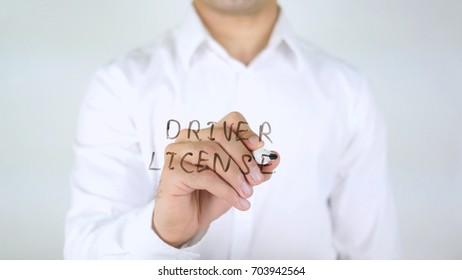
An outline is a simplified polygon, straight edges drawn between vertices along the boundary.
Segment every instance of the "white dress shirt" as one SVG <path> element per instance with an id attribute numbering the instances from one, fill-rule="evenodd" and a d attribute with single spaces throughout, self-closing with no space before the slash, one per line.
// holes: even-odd
<path id="1" fill-rule="evenodd" d="M 66 224 L 65 258 L 118 259 L 279 259 L 396 258 L 398 253 L 395 217 L 392 194 L 387 183 L 384 124 L 363 77 L 350 67 L 295 37 L 281 13 L 267 47 L 247 67 L 234 59 L 210 36 L 193 8 L 181 26 L 167 33 L 157 44 L 139 49 L 105 66 L 97 72 L 83 101 L 75 145 L 75 163 L 71 177 L 72 201 Z M 233 208 L 211 224 L 207 231 L 179 249 L 164 243 L 151 229 L 153 206 L 161 172 L 148 169 L 163 166 L 164 148 L 173 141 L 166 138 L 166 124 L 169 119 L 178 120 L 185 129 L 192 120 L 199 120 L 202 128 L 206 128 L 209 121 L 217 121 L 231 111 L 239 111 L 245 116 L 254 131 L 265 121 L 271 124 L 272 148 L 281 154 L 280 165 L 270 180 L 254 188 L 250 210 L 242 212 Z"/>

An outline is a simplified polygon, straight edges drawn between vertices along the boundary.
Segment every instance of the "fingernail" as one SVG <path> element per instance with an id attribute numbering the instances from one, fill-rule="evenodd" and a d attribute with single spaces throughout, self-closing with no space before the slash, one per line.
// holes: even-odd
<path id="1" fill-rule="evenodd" d="M 250 175 L 254 181 L 258 182 L 262 180 L 263 180 L 263 175 L 260 170 L 259 168 L 253 168 L 250 173 Z"/>
<path id="2" fill-rule="evenodd" d="M 250 203 L 247 199 L 241 198 L 239 198 L 239 202 L 241 206 L 245 209 L 251 208 L 250 207 Z"/>
<path id="3" fill-rule="evenodd" d="M 244 181 L 245 182 L 243 182 L 241 187 L 244 194 L 248 197 L 252 196 L 253 190 L 248 183 Z"/>
<path id="4" fill-rule="evenodd" d="M 249 143 L 255 146 L 255 145 L 259 145 L 257 144 L 261 141 L 259 141 L 259 137 L 255 135 L 252 135 L 252 136 L 248 138 Z"/>

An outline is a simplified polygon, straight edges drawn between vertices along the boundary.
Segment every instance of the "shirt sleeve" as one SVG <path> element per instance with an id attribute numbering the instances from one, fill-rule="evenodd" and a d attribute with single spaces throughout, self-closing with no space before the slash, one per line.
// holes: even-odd
<path id="1" fill-rule="evenodd" d="M 357 85 L 347 118 L 349 130 L 347 139 L 341 159 L 335 187 L 329 199 L 333 227 L 334 245 L 338 253 L 338 259 L 395 259 L 399 257 L 399 248 L 394 204 L 392 191 L 388 182 L 386 156 L 386 134 L 384 121 L 371 95 L 365 80 L 361 78 Z"/>
<path id="2" fill-rule="evenodd" d="M 198 243 L 179 249 L 170 246 L 162 241 L 152 229 L 152 216 L 154 204 L 155 187 L 148 176 L 147 167 L 143 162 L 132 115 L 135 107 L 136 99 L 122 71 L 113 65 L 108 65 L 96 74 L 84 98 L 80 113 L 77 133 L 74 146 L 75 160 L 71 176 L 71 207 L 66 220 L 64 258 L 69 259 L 194 259 L 200 256 L 194 252 Z"/>

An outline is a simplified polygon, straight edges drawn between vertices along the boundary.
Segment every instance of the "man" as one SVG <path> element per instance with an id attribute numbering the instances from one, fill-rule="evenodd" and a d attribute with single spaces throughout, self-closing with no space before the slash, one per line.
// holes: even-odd
<path id="1" fill-rule="evenodd" d="M 157 45 L 140 49 L 100 70 L 92 83 L 82 106 L 76 143 L 76 160 L 72 178 L 72 206 L 67 219 L 65 258 L 172 259 L 178 258 L 231 259 L 281 259 L 396 258 L 397 252 L 392 196 L 386 181 L 384 125 L 363 78 L 347 66 L 294 36 L 275 0 L 194 0 L 190 13 L 181 26 L 166 35 Z M 268 165 L 257 161 L 249 154 L 263 146 L 272 150 L 275 155 Z"/>

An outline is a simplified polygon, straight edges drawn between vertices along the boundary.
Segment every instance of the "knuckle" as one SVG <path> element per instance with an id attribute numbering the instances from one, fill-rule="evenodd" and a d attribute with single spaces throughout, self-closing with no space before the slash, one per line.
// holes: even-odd
<path id="1" fill-rule="evenodd" d="M 184 181 L 185 185 L 196 190 L 201 183 L 200 179 L 201 177 L 199 176 L 201 175 L 196 172 L 189 173 L 185 174 L 186 173 L 182 172 L 182 180 Z"/>
<path id="2" fill-rule="evenodd" d="M 181 139 L 182 140 L 186 139 L 188 134 L 188 129 L 181 129 L 179 133 L 179 136 L 177 137 L 177 141 Z"/>
<path id="3" fill-rule="evenodd" d="M 217 179 L 217 175 L 212 171 L 210 170 L 206 170 L 200 174 L 201 180 L 205 182 L 203 183 L 208 183 L 208 184 L 212 183 Z"/>
<path id="4" fill-rule="evenodd" d="M 225 132 L 223 128 L 219 127 L 218 127 L 214 129 L 214 141 L 221 142 L 225 141 L 226 140 L 225 137 Z"/>
<path id="5" fill-rule="evenodd" d="M 197 171 L 191 180 L 193 184 L 197 184 L 201 185 L 203 189 L 208 189 L 216 187 L 217 183 L 217 176 L 219 176 L 212 171 L 210 170 L 206 170 L 198 174 Z"/>
<path id="6" fill-rule="evenodd" d="M 258 135 L 249 128 L 248 130 L 242 131 L 238 133 L 239 138 L 242 139 L 247 139 L 252 136 L 256 136 Z"/>
<path id="7" fill-rule="evenodd" d="M 233 111 L 228 114 L 228 118 L 233 121 L 238 121 L 244 119 L 243 115 L 239 112 L 237 111 Z"/>
<path id="8" fill-rule="evenodd" d="M 210 155 L 213 155 L 214 153 L 219 151 L 219 147 L 220 147 L 218 143 L 214 142 L 203 142 L 201 146 L 201 150 Z"/>
<path id="9" fill-rule="evenodd" d="M 175 143 L 169 143 L 165 148 L 165 152 L 164 154 L 168 152 L 172 152 L 176 150 L 177 148 L 177 144 Z"/>

